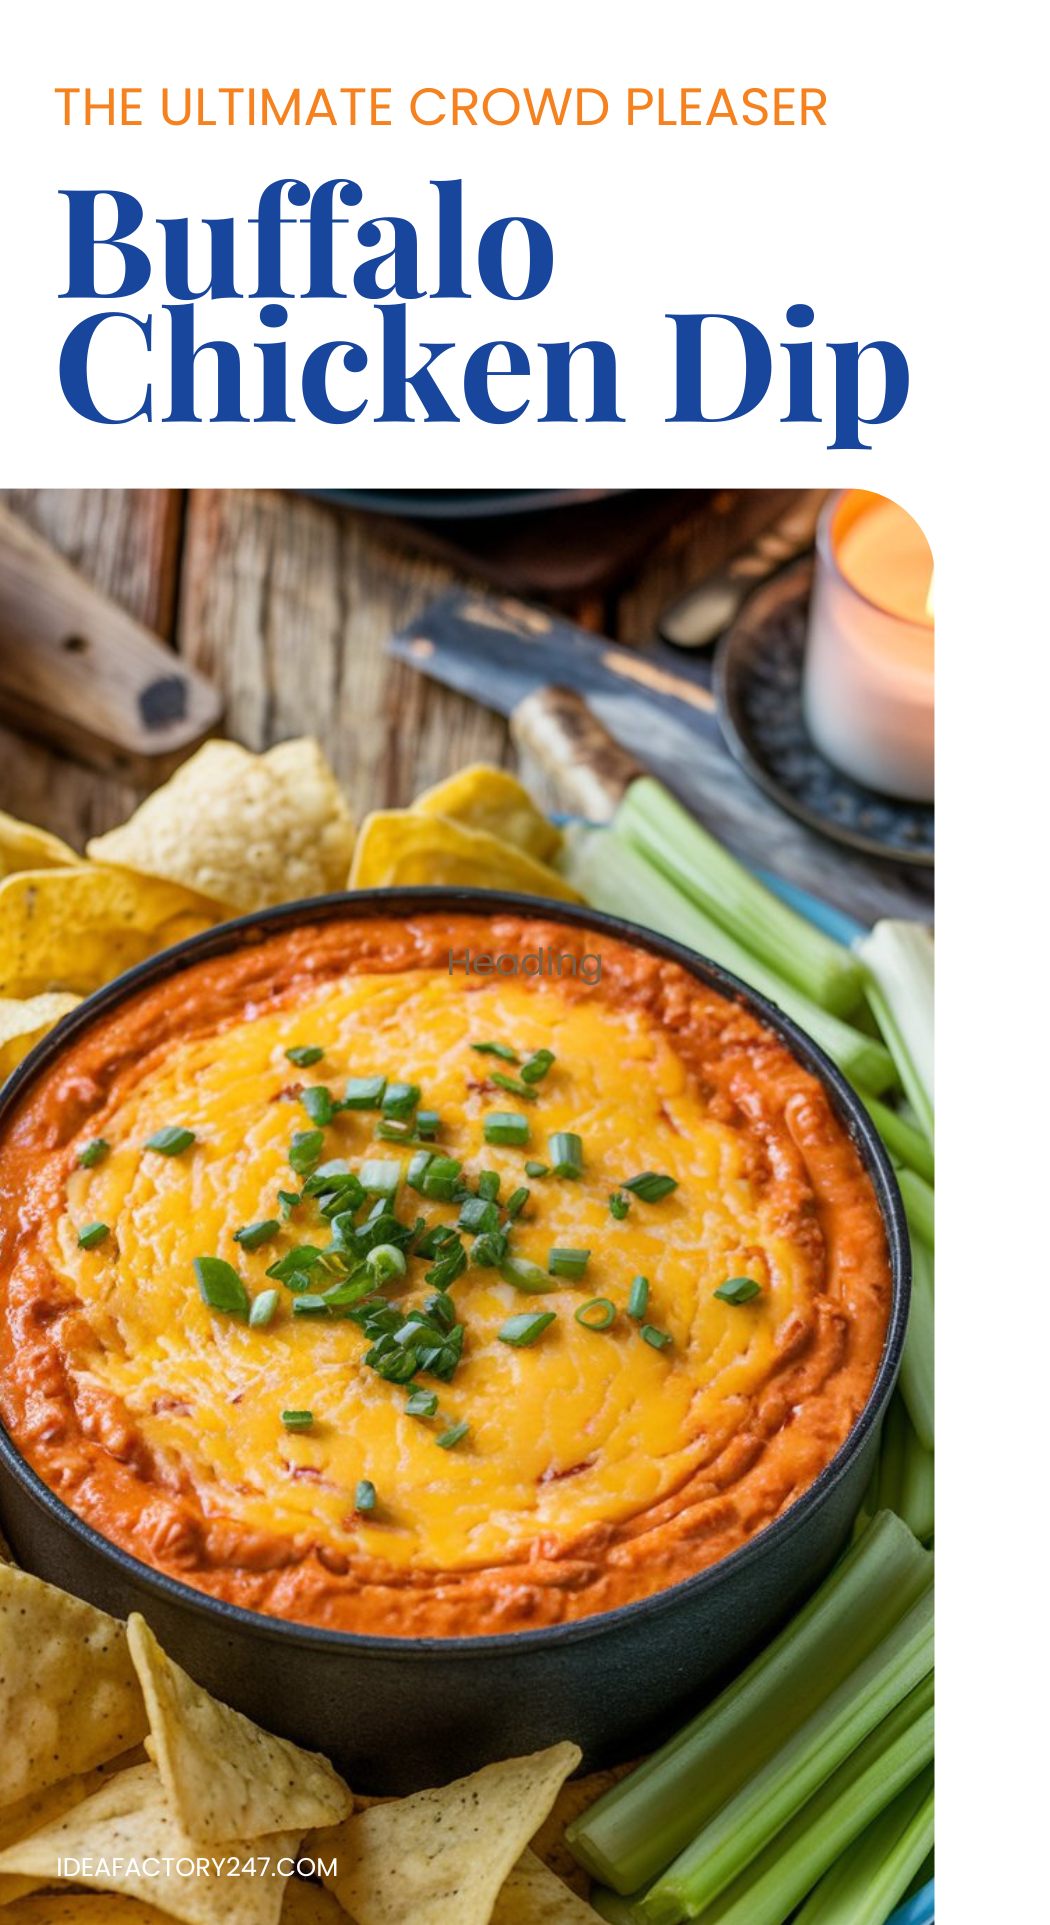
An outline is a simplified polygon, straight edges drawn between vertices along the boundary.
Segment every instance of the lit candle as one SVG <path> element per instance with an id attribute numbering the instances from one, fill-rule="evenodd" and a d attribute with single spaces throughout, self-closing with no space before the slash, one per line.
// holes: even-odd
<path id="1" fill-rule="evenodd" d="M 908 800 L 929 802 L 934 793 L 934 632 L 932 608 L 933 563 L 929 546 L 918 524 L 894 501 L 858 489 L 832 495 L 824 508 L 818 530 L 803 687 L 804 720 L 814 743 L 831 762 L 865 786 Z"/>

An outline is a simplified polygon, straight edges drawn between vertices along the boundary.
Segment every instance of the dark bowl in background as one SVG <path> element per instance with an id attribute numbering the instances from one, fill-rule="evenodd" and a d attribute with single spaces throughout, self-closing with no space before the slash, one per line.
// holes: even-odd
<path id="1" fill-rule="evenodd" d="M 35 1047 L 0 1092 L 0 1122 L 79 1032 L 133 994 L 202 960 L 263 939 L 289 925 L 382 914 L 406 917 L 428 911 L 520 915 L 605 932 L 680 965 L 694 977 L 751 1010 L 818 1078 L 861 1155 L 881 1209 L 893 1279 L 893 1301 L 882 1359 L 867 1405 L 831 1463 L 792 1506 L 733 1555 L 657 1595 L 566 1626 L 460 1639 L 404 1639 L 341 1633 L 270 1618 L 214 1599 L 135 1560 L 83 1521 L 30 1469 L 0 1425 L 0 1524 L 24 1568 L 122 1617 L 137 1609 L 145 1615 L 166 1649 L 203 1685 L 262 1724 L 332 1758 L 357 1789 L 401 1793 L 461 1775 L 487 1762 L 571 1737 L 583 1747 L 586 1769 L 637 1755 L 667 1734 L 775 1630 L 815 1587 L 844 1546 L 874 1466 L 883 1416 L 897 1377 L 908 1312 L 911 1261 L 904 1212 L 891 1164 L 868 1115 L 837 1069 L 788 1017 L 733 976 L 668 940 L 608 915 L 508 893 L 420 888 L 324 897 L 243 918 L 180 944 L 128 972 L 90 997 Z"/>

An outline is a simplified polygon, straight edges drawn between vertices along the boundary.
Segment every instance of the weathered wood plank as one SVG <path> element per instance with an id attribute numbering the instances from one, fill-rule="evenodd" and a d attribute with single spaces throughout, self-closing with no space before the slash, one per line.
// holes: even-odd
<path id="1" fill-rule="evenodd" d="M 255 748 L 303 731 L 318 736 L 360 816 L 370 808 L 401 805 L 420 789 L 469 759 L 508 759 L 506 724 L 479 706 L 438 689 L 386 658 L 387 637 L 458 577 L 446 563 L 396 546 L 365 516 L 302 497 L 265 491 L 198 491 L 189 499 L 176 639 L 187 660 L 218 682 L 227 700 L 227 731 Z"/>
<path id="2" fill-rule="evenodd" d="M 121 605 L 166 638 L 171 635 L 183 501 L 176 491 L 110 490 L 0 491 L 0 499 L 50 541 Z M 100 775 L 13 731 L 0 727 L 0 808 L 39 823 L 79 847 L 91 836 L 123 819 L 135 805 L 140 793 L 128 784 Z"/>

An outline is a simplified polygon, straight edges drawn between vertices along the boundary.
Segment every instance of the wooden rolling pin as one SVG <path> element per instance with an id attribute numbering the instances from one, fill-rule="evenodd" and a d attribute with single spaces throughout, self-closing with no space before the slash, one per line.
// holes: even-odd
<path id="1" fill-rule="evenodd" d="M 14 515 L 0 506 L 0 717 L 6 724 L 42 738 L 95 767 L 149 784 L 161 780 L 221 721 L 222 703 L 216 690 L 143 625 L 131 617 Z"/>

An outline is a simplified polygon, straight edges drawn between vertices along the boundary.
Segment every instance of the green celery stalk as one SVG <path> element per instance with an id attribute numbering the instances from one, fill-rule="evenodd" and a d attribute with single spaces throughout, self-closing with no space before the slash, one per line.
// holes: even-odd
<path id="1" fill-rule="evenodd" d="M 919 923 L 888 919 L 877 923 L 869 935 L 858 939 L 853 948 L 867 971 L 866 997 L 895 1061 L 903 1086 L 920 1124 L 932 1144 L 934 1133 L 934 944 L 928 928 Z"/>
<path id="2" fill-rule="evenodd" d="M 935 1247 L 935 1227 L 934 1192 L 931 1186 L 911 1169 L 901 1169 L 896 1173 L 913 1239 L 919 1238 L 931 1252 Z"/>
<path id="3" fill-rule="evenodd" d="M 747 1871 L 753 1860 L 848 1758 L 931 1672 L 933 1663 L 933 1596 L 928 1589 L 874 1649 L 809 1717 L 792 1727 L 776 1752 L 717 1811 L 635 1906 L 645 1925 L 676 1925 L 683 1919 L 696 1917 Z M 857 1830 L 874 1814 L 866 1803 Z M 901 1784 L 893 1783 L 885 1796 L 892 1797 Z M 759 1915 L 748 1914 L 750 1925 L 759 1925 Z M 859 1550 L 869 1541 L 870 1531 L 859 1541 Z"/>
<path id="4" fill-rule="evenodd" d="M 934 1152 L 931 1144 L 922 1132 L 897 1110 L 892 1109 L 861 1086 L 855 1085 L 856 1090 L 876 1127 L 888 1152 L 895 1163 L 913 1171 L 931 1185 L 934 1180 Z"/>
<path id="5" fill-rule="evenodd" d="M 589 1900 L 593 1911 L 609 1925 L 634 1925 L 637 1916 L 632 1901 L 604 1886 L 592 1887 Z"/>
<path id="6" fill-rule="evenodd" d="M 737 941 L 822 1008 L 841 1016 L 849 1015 L 861 1002 L 864 979 L 854 956 L 765 887 L 655 779 L 646 777 L 633 782 L 613 821 L 616 831 L 642 852 Z"/>
<path id="7" fill-rule="evenodd" d="M 919 1441 L 899 1389 L 889 1404 L 882 1434 L 877 1484 L 874 1496 L 874 1507 L 895 1511 L 922 1542 L 932 1535 L 934 1523 L 933 1506 L 934 1499 L 933 1456 Z"/>
<path id="8" fill-rule="evenodd" d="M 822 1876 L 878 1816 L 931 1763 L 934 1743 L 933 1680 L 932 1673 L 881 1723 L 784 1828 L 766 1844 L 741 1875 L 710 1906 L 675 1912 L 674 1919 L 699 1918 L 703 1925 L 782 1925 Z M 636 1921 L 649 1925 L 648 1894 L 635 1901 Z"/>
<path id="9" fill-rule="evenodd" d="M 912 1270 L 912 1292 L 909 1319 L 901 1363 L 900 1387 L 919 1441 L 928 1452 L 934 1449 L 934 1261 L 932 1253 L 918 1237 L 911 1235 Z"/>
<path id="10" fill-rule="evenodd" d="M 734 1681 L 667 1744 L 569 1826 L 565 1837 L 575 1857 L 597 1880 L 628 1894 L 656 1876 L 771 1759 L 785 1738 L 850 1681 L 932 1583 L 932 1561 L 900 1519 L 883 1512 L 840 1561 L 802 1609 Z"/>
<path id="11" fill-rule="evenodd" d="M 929 1765 L 879 1816 L 825 1874 L 797 1915 L 795 1925 L 881 1925 L 901 1898 L 932 1847 L 934 1830 L 934 1773 Z"/>
<path id="12" fill-rule="evenodd" d="M 639 851 L 612 830 L 575 828 L 569 830 L 559 864 L 560 871 L 592 906 L 668 936 L 725 968 L 776 1003 L 810 1035 L 851 1081 L 874 1091 L 884 1091 L 897 1079 L 892 1057 L 882 1043 L 819 1007 L 741 946 L 688 898 Z"/>

